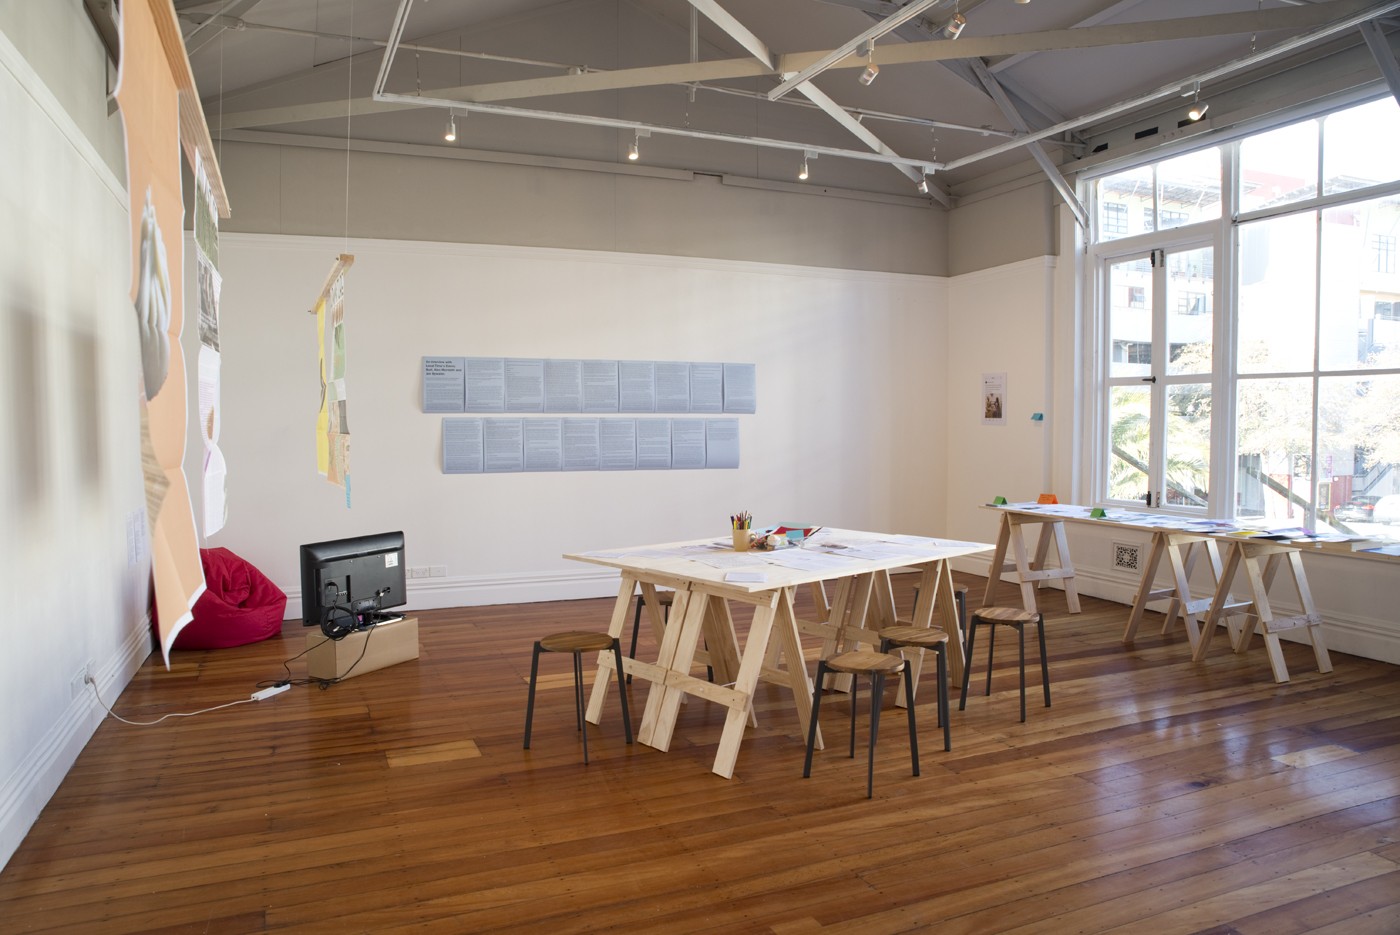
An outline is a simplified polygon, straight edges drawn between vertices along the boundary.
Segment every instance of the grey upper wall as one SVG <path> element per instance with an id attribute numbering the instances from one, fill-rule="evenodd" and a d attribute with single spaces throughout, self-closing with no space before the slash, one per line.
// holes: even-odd
<path id="1" fill-rule="evenodd" d="M 233 211 L 220 228 L 232 232 L 295 234 L 548 247 L 768 262 L 833 268 L 943 276 L 948 274 L 948 212 L 924 199 L 839 192 L 828 189 L 674 171 L 559 160 L 508 161 L 356 149 L 347 157 L 343 142 L 333 149 L 309 140 L 305 146 L 223 141 L 221 166 Z"/>
<path id="2" fill-rule="evenodd" d="M 118 178 L 125 180 L 125 139 L 120 120 L 113 118 L 105 97 L 113 88 L 116 77 L 97 41 L 95 31 L 83 10 L 81 0 L 0 0 L 0 32 L 22 55 Z M 76 54 L 96 47 L 98 54 Z"/>
<path id="3" fill-rule="evenodd" d="M 1048 180 L 1039 175 L 994 194 L 962 199 L 950 214 L 948 255 L 947 262 L 949 275 L 959 275 L 1007 265 L 1034 257 L 1058 255 L 1057 223 L 1058 197 Z"/>

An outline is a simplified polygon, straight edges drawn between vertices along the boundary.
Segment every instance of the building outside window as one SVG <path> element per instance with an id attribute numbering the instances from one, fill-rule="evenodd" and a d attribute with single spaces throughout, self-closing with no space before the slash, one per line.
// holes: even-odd
<path id="1" fill-rule="evenodd" d="M 1374 270 L 1379 273 L 1396 273 L 1396 237 L 1388 234 L 1374 234 L 1372 240 L 1372 245 L 1375 256 L 1375 263 Z"/>
<path id="2" fill-rule="evenodd" d="M 1233 142 L 1099 177 L 1091 185 L 1100 227 L 1092 233 L 1093 329 L 1099 340 L 1098 390 L 1092 401 L 1094 499 L 1224 518 L 1247 518 L 1400 539 L 1400 278 L 1395 271 L 1395 238 L 1400 232 L 1400 161 L 1390 156 L 1400 148 L 1400 106 L 1388 95 L 1376 101 L 1263 131 Z M 1155 230 L 1130 236 L 1110 220 L 1129 212 L 1156 218 Z"/>

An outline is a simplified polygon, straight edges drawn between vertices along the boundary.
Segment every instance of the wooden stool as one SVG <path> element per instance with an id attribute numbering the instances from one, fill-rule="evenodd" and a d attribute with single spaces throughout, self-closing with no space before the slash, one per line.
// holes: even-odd
<path id="1" fill-rule="evenodd" d="M 1046 708 L 1051 704 L 1046 647 L 1042 613 L 1013 608 L 996 607 L 985 607 L 973 612 L 967 639 L 963 680 L 960 702 L 960 711 L 965 709 L 972 665 L 972 652 L 976 629 L 980 624 L 992 627 L 989 637 L 989 651 L 986 696 L 991 694 L 992 668 L 996 625 L 1011 626 L 1018 631 L 1020 655 L 1019 661 L 1021 722 L 1026 721 L 1024 627 L 1033 622 L 1038 630 L 1043 689 Z"/>
<path id="2" fill-rule="evenodd" d="M 906 661 L 898 657 L 870 651 L 852 651 L 819 661 L 816 675 L 803 774 L 803 778 L 809 778 L 817 729 L 819 708 L 823 691 L 822 687 L 826 673 L 843 673 L 855 676 L 851 682 L 850 758 L 855 757 L 855 730 L 859 675 L 868 674 L 871 678 L 872 686 L 867 798 L 873 798 L 873 766 L 885 677 L 905 671 Z M 906 677 L 904 681 L 907 706 L 911 756 L 914 777 L 920 774 L 918 755 L 912 680 Z"/>
<path id="3" fill-rule="evenodd" d="M 967 627 L 966 600 L 969 589 L 965 586 L 955 586 L 954 595 L 959 625 L 965 634 Z M 911 619 L 915 619 L 915 611 L 917 611 L 920 589 L 918 585 L 913 586 L 913 604 L 910 615 Z"/>
<path id="4" fill-rule="evenodd" d="M 623 681 L 623 662 L 618 639 L 603 633 L 587 631 L 569 631 L 549 635 L 535 642 L 533 651 L 524 739 L 524 748 L 529 750 L 540 652 L 572 653 L 573 659 L 577 722 L 583 741 L 584 763 L 589 763 L 584 707 L 582 653 L 612 650 L 615 658 L 624 726 L 628 745 L 633 743 L 626 691 Z"/>
<path id="5" fill-rule="evenodd" d="M 634 621 L 629 654 L 629 658 L 635 659 L 638 641 L 639 625 L 645 603 L 645 595 L 638 593 L 636 601 L 634 615 Z M 674 591 L 656 591 L 657 604 L 662 608 L 664 621 L 669 623 L 669 613 L 674 601 Z M 712 666 L 707 666 L 707 680 L 713 683 L 714 679 Z M 629 673 L 626 677 L 627 684 L 631 684 L 632 677 Z"/>
<path id="6" fill-rule="evenodd" d="M 945 751 L 951 751 L 950 720 L 947 713 L 949 703 L 947 677 L 946 646 L 950 637 L 942 628 L 931 627 L 895 626 L 878 631 L 881 639 L 880 652 L 887 653 L 893 648 L 909 647 L 934 650 L 937 658 L 937 705 L 939 722 L 943 730 Z M 906 681 L 912 682 L 912 677 Z"/>
<path id="7" fill-rule="evenodd" d="M 638 642 L 639 626 L 645 603 L 645 595 L 638 593 L 635 605 L 634 620 L 629 653 L 629 658 L 635 659 Z M 669 613 L 674 601 L 674 591 L 656 591 L 657 604 L 661 607 L 664 621 L 669 622 Z M 632 677 L 629 673 L 625 679 L 629 685 L 632 681 Z"/>

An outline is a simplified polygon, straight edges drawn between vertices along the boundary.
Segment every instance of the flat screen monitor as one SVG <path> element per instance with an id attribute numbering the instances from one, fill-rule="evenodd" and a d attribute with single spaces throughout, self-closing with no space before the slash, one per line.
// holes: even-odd
<path id="1" fill-rule="evenodd" d="M 385 616 L 383 610 L 406 604 L 406 569 L 403 531 L 396 531 L 301 545 L 300 566 L 304 626 L 320 626 L 328 632 L 351 630 L 376 623 Z"/>

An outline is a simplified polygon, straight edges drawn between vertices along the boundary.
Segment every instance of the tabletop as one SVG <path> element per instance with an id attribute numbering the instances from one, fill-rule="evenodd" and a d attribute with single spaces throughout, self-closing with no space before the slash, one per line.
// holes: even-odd
<path id="1" fill-rule="evenodd" d="M 730 537 L 564 554 L 564 558 L 616 568 L 639 577 L 663 576 L 750 593 L 758 593 L 820 581 L 928 563 L 991 550 L 992 544 L 907 535 L 877 533 L 824 527 L 799 545 L 770 551 L 735 551 Z"/>

